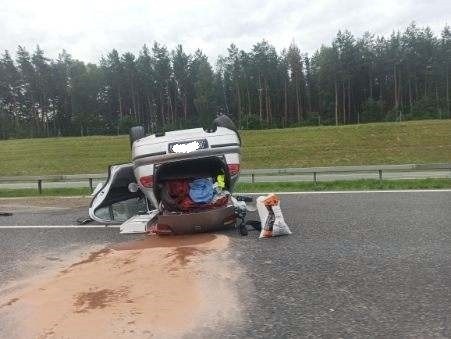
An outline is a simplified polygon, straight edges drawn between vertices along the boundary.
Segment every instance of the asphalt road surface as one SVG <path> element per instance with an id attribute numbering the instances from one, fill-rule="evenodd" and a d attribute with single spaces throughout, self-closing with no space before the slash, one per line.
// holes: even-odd
<path id="1" fill-rule="evenodd" d="M 242 273 L 242 278 L 234 286 L 240 296 L 241 320 L 234 326 L 221 326 L 200 328 L 193 337 L 358 337 L 451 337 L 451 190 L 438 192 L 317 193 L 281 195 L 285 218 L 293 233 L 289 236 L 259 240 L 257 231 L 250 231 L 247 237 L 240 236 L 233 230 L 223 232 L 231 239 L 227 253 Z M 8 227 L 16 225 L 73 225 L 76 218 L 85 214 L 85 208 L 52 210 L 43 208 L 36 210 L 18 210 L 12 217 L 0 217 L 0 232 L 0 290 L 9 282 L 35 271 L 45 270 L 45 263 L 72 249 L 88 244 L 104 244 L 137 237 L 119 235 L 116 228 L 53 229 L 49 228 L 22 229 Z M 30 257 L 41 257 L 37 264 L 28 262 Z"/>

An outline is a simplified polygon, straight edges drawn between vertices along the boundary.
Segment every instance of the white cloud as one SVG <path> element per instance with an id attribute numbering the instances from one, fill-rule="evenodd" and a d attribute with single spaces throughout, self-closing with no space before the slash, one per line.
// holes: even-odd
<path id="1" fill-rule="evenodd" d="M 230 1 L 211 0 L 123 1 L 91 0 L 66 1 L 46 0 L 35 1 L 17 0 L 0 0 L 0 49 L 8 49 L 13 53 L 20 43 L 32 51 L 38 43 L 52 59 L 64 48 L 75 57 L 85 61 L 97 62 L 101 55 L 116 47 L 121 52 L 130 51 L 137 53 L 144 43 L 150 45 L 156 40 L 172 48 L 180 42 L 190 53 L 200 47 L 213 62 L 218 55 L 226 52 L 228 46 L 233 42 L 239 47 L 248 50 L 258 41 L 264 38 L 270 41 L 279 50 L 288 46 L 293 39 L 299 44 L 302 51 L 311 53 L 323 44 L 329 44 L 339 29 L 349 29 L 358 37 L 365 31 L 387 35 L 394 29 L 404 29 L 412 20 L 421 25 L 428 25 L 438 34 L 451 17 L 451 2 L 447 0 L 417 1 L 413 0 L 347 1 L 268 0 Z"/>

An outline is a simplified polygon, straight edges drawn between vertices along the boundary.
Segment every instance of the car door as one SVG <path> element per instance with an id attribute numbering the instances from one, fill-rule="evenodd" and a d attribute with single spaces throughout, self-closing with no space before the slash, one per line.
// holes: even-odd
<path id="1" fill-rule="evenodd" d="M 148 202 L 144 194 L 137 188 L 136 181 L 133 171 L 133 163 L 121 164 L 109 166 L 108 178 L 104 185 L 95 191 L 89 210 L 89 214 L 92 219 L 101 223 L 110 224 L 120 224 L 135 215 L 144 214 L 149 210 Z"/>

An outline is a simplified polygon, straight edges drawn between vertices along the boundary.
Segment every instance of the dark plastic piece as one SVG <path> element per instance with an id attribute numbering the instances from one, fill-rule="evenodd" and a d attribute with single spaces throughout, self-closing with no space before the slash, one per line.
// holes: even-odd
<path id="1" fill-rule="evenodd" d="M 12 216 L 13 214 L 9 212 L 0 212 L 0 216 Z"/>
<path id="2" fill-rule="evenodd" d="M 216 126 L 212 127 L 208 127 L 208 128 L 203 127 L 204 131 L 208 133 L 212 133 L 216 132 L 217 128 Z"/>
<path id="3" fill-rule="evenodd" d="M 249 196 L 244 196 L 238 195 L 240 196 L 235 196 L 235 197 L 238 201 L 251 202 L 253 201 L 253 197 Z"/>
<path id="4" fill-rule="evenodd" d="M 238 228 L 240 235 L 245 236 L 249 235 L 248 234 L 248 231 L 245 224 L 241 223 L 238 227 Z"/>
<path id="5" fill-rule="evenodd" d="M 81 217 L 76 220 L 78 224 L 83 225 L 93 222 L 93 221 L 94 220 L 89 217 Z"/>
<path id="6" fill-rule="evenodd" d="M 246 220 L 246 225 L 253 227 L 255 230 L 260 231 L 261 231 L 261 222 L 256 220 L 248 220 L 247 222 Z"/>

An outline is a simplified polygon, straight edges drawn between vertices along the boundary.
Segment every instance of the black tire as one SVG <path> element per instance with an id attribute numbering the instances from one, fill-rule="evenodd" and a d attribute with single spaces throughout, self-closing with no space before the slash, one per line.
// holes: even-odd
<path id="1" fill-rule="evenodd" d="M 143 126 L 135 126 L 130 129 L 129 137 L 130 135 L 130 145 L 132 148 L 133 143 L 138 140 L 144 137 L 145 137 L 145 131 Z"/>
<path id="2" fill-rule="evenodd" d="M 236 132 L 237 132 L 237 128 L 235 124 L 228 116 L 224 115 L 219 115 L 213 122 L 213 124 L 217 127 L 224 127 L 232 130 Z"/>
<path id="3" fill-rule="evenodd" d="M 238 195 L 234 197 L 239 201 L 249 202 L 253 202 L 253 197 L 250 196 Z"/>
<path id="4" fill-rule="evenodd" d="M 255 229 L 255 230 L 260 231 L 261 231 L 261 222 L 256 220 L 248 220 L 246 223 L 246 225 L 248 225 Z"/>
<path id="5" fill-rule="evenodd" d="M 213 121 L 214 129 L 215 131 L 217 127 L 223 127 L 229 129 L 233 131 L 237 134 L 239 140 L 240 146 L 241 144 L 241 137 L 235 124 L 227 115 L 220 115 Z"/>
<path id="6" fill-rule="evenodd" d="M 245 224 L 243 223 L 242 223 L 238 226 L 238 230 L 241 236 L 246 236 L 248 235 L 248 231 Z"/>

